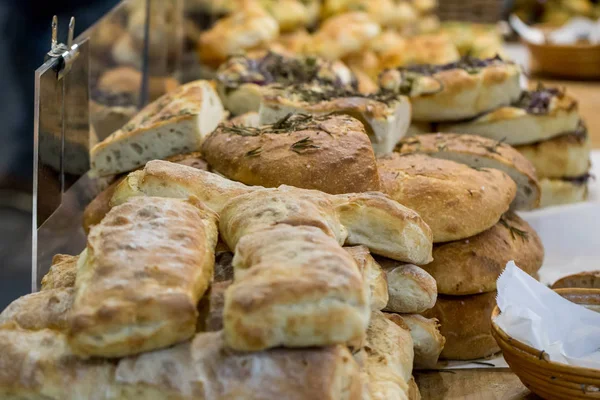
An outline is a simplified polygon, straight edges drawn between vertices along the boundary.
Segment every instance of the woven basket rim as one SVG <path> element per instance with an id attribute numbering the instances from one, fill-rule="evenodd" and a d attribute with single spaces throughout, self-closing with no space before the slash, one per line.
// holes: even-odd
<path id="1" fill-rule="evenodd" d="M 600 50 L 600 43 L 585 43 L 563 44 L 546 43 L 538 44 L 532 43 L 521 39 L 521 42 L 528 47 L 536 49 L 550 49 L 554 50 L 575 51 L 596 51 Z"/>
<path id="2" fill-rule="evenodd" d="M 549 369 L 558 373 L 562 373 L 587 377 L 594 379 L 600 379 L 600 370 L 582 367 L 573 366 L 566 364 L 550 361 L 548 357 L 544 357 L 544 352 L 536 349 L 511 337 L 496 324 L 495 319 L 501 313 L 497 305 L 492 312 L 492 330 L 496 339 L 502 348 L 510 349 L 509 352 L 522 359 L 526 358 L 528 362 L 532 362 L 543 368 Z M 558 294 L 565 295 L 571 294 L 576 295 L 589 295 L 600 296 L 600 289 L 564 288 L 555 290 Z"/>

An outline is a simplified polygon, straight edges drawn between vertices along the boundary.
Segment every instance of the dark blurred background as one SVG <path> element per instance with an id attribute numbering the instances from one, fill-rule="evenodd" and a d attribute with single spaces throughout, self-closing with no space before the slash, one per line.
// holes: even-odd
<path id="1" fill-rule="evenodd" d="M 2 95 L 0 103 L 0 228 L 0 310 L 15 298 L 30 291 L 31 271 L 31 215 L 33 158 L 34 70 L 43 63 L 45 53 L 50 49 L 51 19 L 56 14 L 59 18 L 59 41 L 66 41 L 69 16 L 76 16 L 76 35 L 83 31 L 118 3 L 118 0 L 62 0 L 44 1 L 22 0 L 0 0 L 0 51 L 5 62 L 0 63 L 0 91 Z"/>

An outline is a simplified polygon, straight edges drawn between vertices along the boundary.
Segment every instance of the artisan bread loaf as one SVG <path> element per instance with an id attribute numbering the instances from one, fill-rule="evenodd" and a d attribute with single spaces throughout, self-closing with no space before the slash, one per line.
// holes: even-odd
<path id="1" fill-rule="evenodd" d="M 246 193 L 254 189 L 240 183 L 231 181 L 216 174 L 165 161 L 156 160 L 148 162 L 142 170 L 130 173 L 117 187 L 111 201 L 111 207 L 122 204 L 132 197 L 141 196 L 153 196 L 160 197 L 181 198 L 185 199 L 193 195 L 218 214 L 227 200 L 241 194 Z"/>
<path id="2" fill-rule="evenodd" d="M 104 176 L 126 172 L 137 168 L 154 159 L 162 159 L 177 154 L 198 150 L 206 136 L 213 131 L 225 116 L 223 107 L 212 83 L 202 80 L 189 83 L 163 96 L 147 106 L 127 124 L 100 143 L 93 147 L 90 152 L 91 168 L 97 175 Z"/>
<path id="3" fill-rule="evenodd" d="M 478 59 L 470 57 L 465 57 L 458 61 L 441 65 L 421 65 L 384 71 L 380 77 L 380 86 L 385 90 L 397 91 L 410 94 L 412 109 L 412 120 L 417 121 L 433 122 L 450 121 L 457 121 L 475 117 L 483 113 L 514 102 L 518 100 L 521 94 L 520 79 L 520 69 L 517 64 L 504 61 L 498 57 L 490 59 Z M 439 89 L 433 93 L 429 87 L 433 84 L 421 85 L 428 80 L 421 77 L 432 79 L 438 82 Z M 458 133 L 471 133 L 458 130 L 449 130 Z"/>
<path id="4" fill-rule="evenodd" d="M 234 261 L 234 282 L 226 291 L 223 318 L 225 340 L 230 348 L 246 351 L 255 351 L 279 346 L 292 347 L 322 346 L 333 344 L 361 344 L 370 316 L 368 288 L 354 260 L 338 243 L 335 239 L 316 227 L 280 224 L 249 233 L 238 241 Z"/>
<path id="5" fill-rule="evenodd" d="M 264 93 L 259 112 L 261 124 L 273 124 L 290 113 L 301 113 L 317 115 L 334 113 L 347 114 L 362 122 L 371 142 L 375 154 L 385 154 L 391 152 L 396 144 L 405 134 L 410 123 L 411 115 L 411 105 L 406 97 L 394 94 L 384 95 L 362 95 L 358 92 L 343 90 L 330 86 L 301 84 L 287 86 L 283 88 L 273 87 Z"/>
<path id="6" fill-rule="evenodd" d="M 414 358 L 413 344 L 408 327 L 385 317 L 381 312 L 375 311 L 372 316 L 367 333 L 365 369 L 368 377 L 368 386 L 372 400 L 408 400 L 409 382 L 412 377 L 413 358 Z"/>
<path id="7" fill-rule="evenodd" d="M 486 357 L 501 351 L 491 333 L 491 315 L 496 303 L 496 291 L 481 294 L 464 296 L 451 296 L 439 295 L 435 307 L 423 313 L 424 317 L 438 319 L 440 324 L 440 333 L 447 339 L 441 354 L 441 359 L 460 360 L 468 360 Z"/>
<path id="8" fill-rule="evenodd" d="M 596 270 L 597 271 L 589 271 L 571 275 L 566 276 L 562 278 L 557 281 L 552 285 L 552 289 L 565 288 L 589 288 L 600 289 L 600 271 Z"/>
<path id="9" fill-rule="evenodd" d="M 541 179 L 545 178 L 552 179 L 559 179 L 563 177 L 576 177 L 586 174 L 591 164 L 590 156 L 591 146 L 591 142 L 588 136 L 586 127 L 580 124 L 579 128 L 574 132 L 554 137 L 554 138 L 530 144 L 517 146 L 516 149 L 534 165 L 537 175 Z"/>
<path id="10" fill-rule="evenodd" d="M 378 257 L 377 259 L 385 272 L 388 282 L 389 300 L 385 308 L 388 311 L 403 313 L 420 313 L 432 307 L 435 303 L 437 296 L 436 282 L 434 278 L 421 268 L 411 264 L 406 264 L 390 259 Z"/>
<path id="11" fill-rule="evenodd" d="M 111 400 L 115 399 L 126 400 L 198 400 L 238 399 L 243 400 L 304 400 L 309 398 L 335 400 L 360 400 L 359 369 L 348 350 L 342 346 L 293 350 L 281 349 L 255 353 L 237 353 L 227 348 L 223 342 L 221 331 L 197 334 L 193 340 L 168 348 L 121 359 L 117 362 L 100 359 L 83 360 L 75 356 L 69 347 L 64 335 L 52 330 L 28 331 L 0 329 L 0 398 L 7 400 Z"/>
<path id="12" fill-rule="evenodd" d="M 363 279 L 369 287 L 370 297 L 371 310 L 382 310 L 387 305 L 389 300 L 387 279 L 385 273 L 379 264 L 371 255 L 367 247 L 360 245 L 362 246 L 345 247 L 344 249 L 353 257 L 363 276 Z"/>
<path id="13" fill-rule="evenodd" d="M 516 194 L 516 185 L 509 176 L 500 170 L 483 168 L 479 170 L 452 161 L 434 158 L 421 154 L 411 154 L 403 155 L 394 153 L 378 158 L 378 165 L 383 191 L 399 203 L 416 211 L 433 231 L 433 242 L 443 242 L 467 238 L 484 231 L 493 226 L 508 209 Z"/>
<path id="14" fill-rule="evenodd" d="M 522 210 L 528 210 L 538 207 L 540 200 L 540 189 L 536 174 L 536 170 L 530 161 L 513 148 L 503 143 L 486 138 L 472 135 L 446 134 L 435 134 L 421 135 L 403 139 L 395 149 L 400 153 L 423 153 L 433 157 L 449 160 L 465 164 L 473 168 L 493 168 L 503 171 L 513 179 L 517 186 L 517 193 L 511 205 L 511 209 Z"/>
<path id="15" fill-rule="evenodd" d="M 334 115 L 318 116 L 289 114 L 271 125 L 255 128 L 224 124 L 217 128 L 203 143 L 202 150 L 208 162 L 215 171 L 231 179 L 249 185 L 276 187 L 283 184 L 335 194 L 372 191 L 379 190 L 379 180 L 374 152 L 363 126 L 360 121 L 346 115 Z"/>
<path id="16" fill-rule="evenodd" d="M 586 200 L 588 196 L 588 188 L 587 183 L 591 176 L 587 173 L 579 177 L 556 179 L 543 178 L 540 182 L 542 193 L 540 207 L 547 207 L 582 202 Z"/>
<path id="17" fill-rule="evenodd" d="M 556 89 L 543 88 L 534 91 L 524 92 L 522 98 L 513 105 L 499 108 L 482 115 L 470 121 L 453 124 L 441 124 L 437 126 L 439 131 L 457 133 L 477 135 L 500 141 L 504 140 L 507 144 L 514 145 L 528 144 L 546 140 L 559 135 L 575 131 L 580 119 L 577 108 L 577 102 L 571 97 Z"/>
<path id="18" fill-rule="evenodd" d="M 514 260 L 516 264 L 528 274 L 533 275 L 541 268 L 544 257 L 544 250 L 540 239 L 534 229 L 525 221 L 513 213 L 504 214 L 499 222 L 491 228 L 470 238 L 446 243 L 436 244 L 433 251 L 433 262 L 422 267 L 426 271 L 437 281 L 437 289 L 440 294 L 451 295 L 464 295 L 488 292 L 496 290 L 496 281 L 505 268 L 508 261 Z"/>
<path id="19" fill-rule="evenodd" d="M 414 367 L 417 369 L 433 369 L 436 365 L 441 352 L 442 352 L 446 340 L 440 333 L 438 320 L 433 318 L 429 319 L 417 314 L 401 314 L 402 321 L 410 328 L 410 333 L 413 340 L 414 348 Z M 392 320 L 397 321 L 397 316 Z M 389 316 L 395 314 L 386 314 Z"/>
<path id="20" fill-rule="evenodd" d="M 52 260 L 52 264 L 47 274 L 42 278 L 41 285 L 41 291 L 47 290 L 73 287 L 75 283 L 77 271 L 77 263 L 80 256 L 75 256 L 63 254 L 56 254 Z"/>
<path id="21" fill-rule="evenodd" d="M 112 209 L 102 221 L 91 229 L 86 250 L 79 258 L 76 285 L 76 294 L 70 317 L 69 342 L 74 352 L 82 356 L 120 357 L 167 346 L 188 339 L 194 334 L 197 316 L 196 305 L 208 287 L 213 274 L 214 251 L 217 241 L 217 215 L 193 198 L 187 201 L 176 199 L 138 197 Z"/>
<path id="22" fill-rule="evenodd" d="M 68 328 L 68 315 L 72 306 L 74 297 L 74 288 L 59 288 L 45 290 L 23 296 L 15 300 L 4 309 L 0 315 L 0 327 L 13 324 L 23 329 L 30 330 L 51 329 L 65 332 Z"/>

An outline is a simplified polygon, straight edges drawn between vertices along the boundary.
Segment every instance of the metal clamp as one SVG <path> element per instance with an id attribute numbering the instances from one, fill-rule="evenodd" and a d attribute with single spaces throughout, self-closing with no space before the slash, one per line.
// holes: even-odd
<path id="1" fill-rule="evenodd" d="M 67 44 L 62 43 L 58 43 L 58 19 L 56 15 L 54 15 L 52 21 L 51 50 L 45 55 L 45 61 L 52 58 L 55 58 L 59 60 L 55 69 L 57 74 L 58 80 L 62 78 L 69 72 L 74 61 L 79 55 L 79 48 L 78 44 L 73 44 L 75 22 L 75 18 L 71 17 L 69 24 Z"/>

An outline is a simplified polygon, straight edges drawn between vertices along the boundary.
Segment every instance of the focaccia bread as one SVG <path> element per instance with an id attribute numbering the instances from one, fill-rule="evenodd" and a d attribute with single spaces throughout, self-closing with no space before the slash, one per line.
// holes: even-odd
<path id="1" fill-rule="evenodd" d="M 253 400 L 277 400 L 285 398 L 291 400 L 319 399 L 330 400 L 360 400 L 359 369 L 348 350 L 342 346 L 293 350 L 281 349 L 255 353 L 236 353 L 224 345 L 221 332 L 199 333 L 192 340 L 172 347 L 114 361 L 99 359 L 83 360 L 75 356 L 69 347 L 64 335 L 51 330 L 27 331 L 1 329 L 0 334 L 0 397 L 5 400 L 140 400 L 215 400 L 226 399 Z"/>
<path id="2" fill-rule="evenodd" d="M 494 140 L 473 135 L 447 134 L 433 134 L 421 135 L 403 139 L 396 147 L 396 151 L 402 154 L 409 153 L 423 153 L 438 158 L 450 160 L 469 165 L 474 168 L 493 168 L 501 170 L 510 176 L 517 185 L 517 194 L 511 205 L 511 209 L 522 210 L 529 210 L 538 207 L 540 200 L 540 189 L 536 174 L 536 170 L 529 160 L 512 147 Z"/>
<path id="3" fill-rule="evenodd" d="M 249 185 L 257 185 L 267 187 L 275 187 L 284 184 L 302 188 L 319 190 L 330 194 L 362 192 L 379 190 L 379 177 L 377 171 L 375 156 L 369 139 L 361 122 L 347 115 L 333 115 L 315 116 L 300 114 L 289 114 L 273 124 L 255 128 L 223 124 L 207 137 L 201 148 L 206 159 L 215 171 L 231 179 Z"/>
<path id="4" fill-rule="evenodd" d="M 566 276 L 562 278 L 557 281 L 552 285 L 552 289 L 563 288 L 589 288 L 600 289 L 600 271 L 596 270 L 597 271 L 591 271 L 583 272 L 576 274 Z"/>
<path id="5" fill-rule="evenodd" d="M 154 197 L 136 197 L 110 211 L 101 223 L 92 228 L 88 237 L 86 249 L 79 258 L 76 286 L 76 295 L 71 314 L 69 342 L 74 352 L 83 357 L 97 356 L 118 357 L 164 347 L 190 338 L 195 332 L 197 313 L 196 305 L 208 287 L 213 275 L 214 251 L 218 239 L 217 215 L 193 198 L 187 201 Z"/>
<path id="6" fill-rule="evenodd" d="M 313 54 L 328 60 L 338 60 L 350 54 L 361 50 L 369 41 L 380 33 L 381 29 L 379 25 L 365 12 L 356 11 L 342 14 L 335 16 L 324 21 L 319 28 L 313 35 L 312 39 L 308 44 L 305 50 L 306 53 Z"/>
<path id="7" fill-rule="evenodd" d="M 540 207 L 547 207 L 582 202 L 586 200 L 588 196 L 588 182 L 591 176 L 591 175 L 587 173 L 581 176 L 568 178 L 550 179 L 545 178 L 540 181 L 542 192 Z"/>
<path id="8" fill-rule="evenodd" d="M 232 14 L 218 20 L 211 28 L 200 35 L 197 48 L 199 57 L 202 64 L 217 67 L 226 60 L 229 56 L 264 45 L 273 40 L 279 35 L 279 23 L 257 3 L 253 2 L 244 2 L 239 4 Z"/>
<path id="9" fill-rule="evenodd" d="M 59 288 L 45 290 L 23 296 L 15 300 L 4 309 L 0 315 L 0 327 L 7 325 L 14 324 L 22 329 L 31 330 L 38 330 L 47 328 L 65 332 L 68 328 L 68 318 L 74 297 L 74 288 Z"/>
<path id="10" fill-rule="evenodd" d="M 512 105 L 498 108 L 478 117 L 471 121 L 453 124 L 438 124 L 438 130 L 442 132 L 462 133 L 482 136 L 497 140 L 504 140 L 507 144 L 514 145 L 528 144 L 546 140 L 559 135 L 576 131 L 580 119 L 576 100 L 559 89 L 540 87 L 535 90 L 523 92 L 521 98 L 516 100 Z"/>
<path id="11" fill-rule="evenodd" d="M 346 247 L 344 248 L 354 259 L 362 274 L 364 282 L 369 285 L 370 299 L 371 310 L 382 310 L 387 305 L 389 300 L 387 279 L 385 273 L 379 264 L 371 255 L 367 246 L 358 246 Z"/>
<path id="12" fill-rule="evenodd" d="M 259 111 L 261 124 L 273 124 L 290 113 L 302 113 L 319 115 L 333 113 L 347 114 L 361 121 L 371 141 L 375 154 L 384 154 L 392 151 L 397 142 L 404 136 L 410 123 L 411 115 L 411 106 L 407 98 L 399 94 L 391 93 L 366 95 L 325 85 L 316 85 L 298 84 L 279 88 L 272 87 L 265 91 Z"/>
<path id="13" fill-rule="evenodd" d="M 415 212 L 402 206 L 383 195 L 377 192 L 331 196 L 321 192 L 284 186 L 274 189 L 262 189 L 238 196 L 227 202 L 221 211 L 220 230 L 223 239 L 230 248 L 234 248 L 242 236 L 251 232 L 280 223 L 318 227 L 326 234 L 336 239 L 339 244 L 357 245 L 361 244 L 367 246 L 373 253 L 399 260 L 416 263 L 426 263 L 430 261 L 431 232 L 428 227 Z"/>
<path id="14" fill-rule="evenodd" d="M 215 129 L 225 116 L 224 110 L 213 83 L 200 80 L 182 86 L 171 92 L 166 94 L 144 108 L 131 121 L 90 150 L 91 169 L 98 175 L 103 176 L 121 173 L 133 170 L 154 159 L 163 159 L 181 153 L 191 152 L 199 149 L 205 137 Z"/>
<path id="15" fill-rule="evenodd" d="M 89 233 L 91 226 L 98 224 L 110 209 L 110 201 L 115 192 L 118 185 L 124 179 L 123 175 L 96 196 L 85 208 L 83 214 L 83 222 L 84 232 Z M 197 169 L 208 170 L 208 165 L 199 152 L 192 152 L 190 153 L 180 154 L 170 157 L 165 160 L 175 163 L 192 167 Z"/>
<path id="16" fill-rule="evenodd" d="M 357 89 L 357 82 L 349 68 L 339 61 L 327 61 L 316 57 L 288 56 L 270 51 L 258 57 L 250 57 L 246 55 L 235 56 L 230 58 L 220 66 L 217 72 L 217 80 L 219 93 L 227 110 L 236 115 L 259 110 L 260 103 L 262 99 L 263 88 L 274 84 L 283 86 L 301 83 L 316 83 L 329 84 L 339 88 L 352 89 Z"/>
<path id="17" fill-rule="evenodd" d="M 440 333 L 447 339 L 441 354 L 441 359 L 460 360 L 469 360 L 491 356 L 491 355 L 501 351 L 491 333 L 491 315 L 496 303 L 496 297 L 497 293 L 495 291 L 481 294 L 465 296 L 451 296 L 439 295 L 435 307 L 422 314 L 427 318 L 436 318 L 440 324 Z"/>
<path id="18" fill-rule="evenodd" d="M 384 310 L 388 311 L 402 313 L 420 313 L 434 306 L 437 296 L 436 280 L 422 268 L 411 264 L 406 264 L 386 258 L 378 257 L 377 259 L 385 272 L 388 283 L 389 300 Z"/>
<path id="19" fill-rule="evenodd" d="M 437 32 L 433 32 L 414 35 L 401 35 L 399 39 L 396 43 L 391 43 L 388 47 L 380 46 L 380 66 L 383 71 L 387 68 L 408 67 L 417 65 L 430 64 L 436 66 L 455 62 L 460 59 L 460 55 L 452 42 L 448 36 Z"/>
<path id="20" fill-rule="evenodd" d="M 75 256 L 63 254 L 56 254 L 52 260 L 52 264 L 47 274 L 42 278 L 41 285 L 41 291 L 45 290 L 74 287 L 75 283 L 77 271 L 77 263 L 80 255 Z"/>
<path id="21" fill-rule="evenodd" d="M 591 150 L 591 143 L 586 127 L 581 121 L 580 124 L 575 132 L 557 136 L 551 139 L 526 145 L 520 145 L 515 148 L 534 165 L 538 178 L 559 179 L 563 177 L 577 177 L 586 174 L 591 164 L 590 156 Z"/>
<path id="22" fill-rule="evenodd" d="M 193 195 L 215 212 L 219 213 L 227 200 L 241 194 L 247 193 L 256 189 L 222 177 L 216 174 L 186 166 L 165 161 L 155 160 L 147 163 L 142 170 L 132 172 L 118 185 L 111 200 L 111 207 L 122 204 L 132 197 L 143 196 L 149 196 L 179 198 L 187 198 Z"/>
<path id="23" fill-rule="evenodd" d="M 335 240 L 316 227 L 280 224 L 249 233 L 238 242 L 234 262 L 234 283 L 226 290 L 223 317 L 224 334 L 227 345 L 234 349 L 245 351 L 255 351 L 279 346 L 296 347 L 321 346 L 335 344 L 347 344 L 354 345 L 362 343 L 369 320 L 370 310 L 368 288 L 354 260 Z"/>
<path id="24" fill-rule="evenodd" d="M 372 400 L 408 400 L 409 382 L 411 380 L 414 356 L 413 343 L 408 326 L 403 325 L 402 321 L 396 322 L 385 317 L 383 313 L 377 311 L 373 313 L 367 334 L 367 343 L 365 347 L 367 354 L 365 368 L 368 378 L 368 387 Z"/>
<path id="25" fill-rule="evenodd" d="M 458 121 L 474 117 L 499 107 L 508 105 L 518 100 L 521 94 L 520 79 L 520 69 L 517 64 L 505 61 L 498 57 L 487 59 L 480 59 L 469 57 L 464 57 L 459 61 L 441 65 L 419 65 L 383 71 L 380 77 L 380 86 L 385 90 L 409 94 L 411 98 L 412 110 L 412 120 L 429 122 Z M 438 81 L 438 91 L 431 91 L 436 86 L 431 80 Z M 472 133 L 454 129 L 450 131 L 456 133 Z"/>
<path id="26" fill-rule="evenodd" d="M 433 252 L 433 262 L 422 267 L 426 271 L 437 281 L 437 289 L 440 294 L 451 295 L 464 295 L 481 293 L 496 290 L 496 281 L 505 268 L 508 261 L 514 260 L 517 265 L 527 273 L 534 276 L 541 267 L 544 259 L 544 250 L 540 239 L 534 229 L 525 221 L 515 214 L 507 213 L 491 228 L 470 238 L 441 244 L 435 244 Z"/>
<path id="27" fill-rule="evenodd" d="M 361 10 L 367 13 L 372 20 L 378 24 L 385 27 L 406 28 L 407 25 L 416 21 L 417 15 L 412 5 L 407 2 L 398 2 L 391 0 L 325 0 L 323 3 L 322 15 L 328 18 L 332 16 L 357 10 Z"/>
<path id="28" fill-rule="evenodd" d="M 404 314 L 400 316 L 402 320 L 410 329 L 410 333 L 413 340 L 414 348 L 414 368 L 419 369 L 431 369 L 435 367 L 442 351 L 446 340 L 441 334 L 439 330 L 440 326 L 437 319 L 429 319 L 417 314 Z M 393 321 L 398 321 L 398 316 L 394 314 L 387 314 L 388 317 L 393 315 Z"/>
<path id="29" fill-rule="evenodd" d="M 383 191 L 400 203 L 416 211 L 431 228 L 434 242 L 443 242 L 467 238 L 484 231 L 493 226 L 508 209 L 516 194 L 516 185 L 508 175 L 499 170 L 486 168 L 476 169 L 452 161 L 434 158 L 423 154 L 402 154 L 395 153 L 378 158 L 378 165 Z"/>

